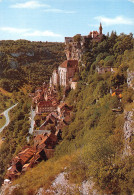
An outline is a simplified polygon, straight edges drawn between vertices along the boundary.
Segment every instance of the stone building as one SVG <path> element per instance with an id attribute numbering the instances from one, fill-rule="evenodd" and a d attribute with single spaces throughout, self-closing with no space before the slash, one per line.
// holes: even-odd
<path id="1" fill-rule="evenodd" d="M 96 42 L 101 42 L 102 39 L 104 35 L 103 35 L 102 31 L 103 29 L 101 24 L 100 22 L 99 31 L 93 31 L 88 34 L 90 35 L 85 36 L 81 36 L 81 34 L 78 34 L 73 37 L 65 37 L 65 51 L 67 59 L 68 60 L 78 60 L 78 61 L 80 60 L 83 53 L 85 49 L 85 44 L 88 40 Z"/>
<path id="2" fill-rule="evenodd" d="M 63 62 L 58 68 L 59 82 L 61 86 L 65 86 L 65 87 L 70 84 L 72 83 L 70 83 L 74 77 L 76 72 L 78 72 L 78 61 L 76 60 L 67 60 Z"/>
<path id="3" fill-rule="evenodd" d="M 72 81 L 75 75 L 76 72 L 77 74 L 78 70 L 78 61 L 76 60 L 67 60 L 63 62 L 58 68 L 58 70 L 54 70 L 51 78 L 50 79 L 50 87 L 59 85 L 61 86 L 68 87 L 66 86 L 71 86 Z"/>
<path id="4" fill-rule="evenodd" d="M 102 67 L 97 66 L 96 69 L 97 73 L 100 74 L 104 74 L 108 72 L 115 73 L 116 73 L 118 69 L 113 67 L 108 66 L 104 67 L 100 66 Z"/>
<path id="5" fill-rule="evenodd" d="M 58 70 L 55 69 L 53 72 L 51 80 L 52 80 L 52 84 L 56 86 L 58 85 L 59 81 Z"/>
<path id="6" fill-rule="evenodd" d="M 52 102 L 48 100 L 49 101 L 43 101 L 39 102 L 36 106 L 36 114 L 49 113 L 55 111 L 56 107 L 57 106 L 52 105 Z"/>
<path id="7" fill-rule="evenodd" d="M 75 78 L 75 74 L 79 72 L 78 65 L 78 63 L 82 56 L 85 50 L 85 46 L 89 41 L 100 42 L 104 36 L 102 32 L 103 29 L 101 24 L 100 22 L 99 31 L 94 31 L 89 33 L 89 35 L 85 36 L 81 36 L 81 34 L 78 34 L 73 37 L 65 37 L 65 51 L 67 59 L 67 60 L 62 63 L 58 68 L 58 69 L 53 71 L 52 76 L 50 79 L 50 88 L 53 86 L 57 86 L 59 85 L 65 87 L 70 87 L 71 89 L 75 89 L 77 85 L 77 81 Z"/>

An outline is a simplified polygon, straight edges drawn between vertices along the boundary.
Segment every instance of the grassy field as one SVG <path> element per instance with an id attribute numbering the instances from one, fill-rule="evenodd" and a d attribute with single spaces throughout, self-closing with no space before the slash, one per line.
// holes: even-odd
<path id="1" fill-rule="evenodd" d="M 16 188 L 17 193 L 15 194 L 32 194 L 41 187 L 45 188 L 43 189 L 48 189 L 50 186 L 52 182 L 56 177 L 58 174 L 64 171 L 65 167 L 68 167 L 70 163 L 72 160 L 73 156 L 64 156 L 57 160 L 54 158 L 51 159 L 45 162 L 42 161 L 42 162 L 35 167 L 33 168 L 28 171 L 18 179 L 13 182 L 13 185 L 18 184 L 20 186 L 18 190 Z"/>
<path id="2" fill-rule="evenodd" d="M 1 129 L 4 125 L 6 121 L 5 115 L 4 117 L 3 115 L 1 119 L 0 117 L 0 127 Z"/>

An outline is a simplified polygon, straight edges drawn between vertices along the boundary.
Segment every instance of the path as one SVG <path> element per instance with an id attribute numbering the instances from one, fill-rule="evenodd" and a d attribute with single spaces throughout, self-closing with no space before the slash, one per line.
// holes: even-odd
<path id="1" fill-rule="evenodd" d="M 10 119 L 8 113 L 8 112 L 16 106 L 17 106 L 18 103 L 16 103 L 16 104 L 12 106 L 6 110 L 2 113 L 5 117 L 6 118 L 6 122 L 4 126 L 1 128 L 0 127 L 0 132 L 2 132 L 5 127 L 9 125 L 10 121 Z"/>

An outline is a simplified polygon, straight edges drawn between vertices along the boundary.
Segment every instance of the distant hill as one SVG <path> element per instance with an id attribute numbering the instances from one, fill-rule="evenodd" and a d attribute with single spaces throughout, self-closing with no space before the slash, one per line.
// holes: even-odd
<path id="1" fill-rule="evenodd" d="M 18 90 L 24 84 L 40 85 L 43 81 L 48 81 L 51 74 L 52 70 L 60 64 L 65 58 L 64 48 L 64 44 L 62 43 L 39 42 L 32 42 L 25 40 L 20 40 L 14 41 L 10 40 L 8 41 L 0 41 L 0 77 L 1 81 L 0 82 L 0 86 L 1 86 L 8 91 Z"/>

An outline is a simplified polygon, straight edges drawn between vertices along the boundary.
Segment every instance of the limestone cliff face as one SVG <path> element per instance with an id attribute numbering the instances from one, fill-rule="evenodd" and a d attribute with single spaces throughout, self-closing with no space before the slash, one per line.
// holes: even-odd
<path id="1" fill-rule="evenodd" d="M 78 60 L 79 61 L 80 60 L 83 53 L 84 47 L 83 46 L 83 42 L 69 42 L 71 43 L 66 43 L 65 51 L 67 59 L 68 60 Z"/>
<path id="2" fill-rule="evenodd" d="M 125 111 L 125 116 L 124 131 L 125 144 L 124 149 L 124 155 L 131 155 L 133 152 L 130 146 L 131 138 L 134 133 L 134 123 L 133 119 L 134 113 L 134 109 L 131 111 Z"/>
<path id="3" fill-rule="evenodd" d="M 133 88 L 134 91 L 134 72 L 134 71 L 129 71 L 128 69 L 127 74 L 127 81 L 128 87 L 129 87 Z"/>
<path id="4" fill-rule="evenodd" d="M 81 57 L 84 52 L 85 48 L 85 46 L 89 41 L 93 42 L 97 42 L 98 43 L 102 41 L 104 34 L 102 33 L 102 29 L 103 29 L 101 24 L 100 22 L 99 31 L 93 31 L 88 34 L 89 35 L 83 36 L 80 34 L 78 34 L 73 37 L 65 37 L 65 51 L 67 59 L 68 60 L 76 60 L 80 61 Z"/>
<path id="5" fill-rule="evenodd" d="M 133 108 L 129 111 L 125 111 L 124 113 L 125 117 L 124 115 L 125 118 L 124 129 L 125 147 L 124 150 L 124 155 L 129 155 L 133 154 L 134 150 L 133 152 L 131 146 L 130 148 L 131 139 L 134 134 L 134 108 L 132 107 Z M 134 71 L 129 71 L 128 69 L 127 74 L 127 81 L 128 87 L 131 87 L 134 91 Z"/>
<path id="6" fill-rule="evenodd" d="M 9 64 L 12 69 L 16 69 L 18 66 L 18 62 L 13 59 L 10 59 L 10 60 Z"/>
<path id="7" fill-rule="evenodd" d="M 13 57 L 19 57 L 23 55 L 29 56 L 32 57 L 34 56 L 34 52 L 33 51 L 31 52 L 26 52 L 28 53 L 22 52 L 18 52 L 9 54 Z"/>

